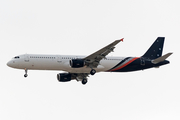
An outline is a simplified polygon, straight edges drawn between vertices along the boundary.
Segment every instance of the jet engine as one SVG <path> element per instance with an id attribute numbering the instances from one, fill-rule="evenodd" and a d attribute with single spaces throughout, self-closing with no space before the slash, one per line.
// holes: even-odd
<path id="1" fill-rule="evenodd" d="M 85 61 L 82 59 L 71 59 L 69 62 L 71 67 L 74 68 L 79 68 L 85 66 Z"/>
<path id="2" fill-rule="evenodd" d="M 57 73 L 57 78 L 59 82 L 67 82 L 72 80 L 72 75 L 69 73 L 59 73 L 58 75 Z"/>

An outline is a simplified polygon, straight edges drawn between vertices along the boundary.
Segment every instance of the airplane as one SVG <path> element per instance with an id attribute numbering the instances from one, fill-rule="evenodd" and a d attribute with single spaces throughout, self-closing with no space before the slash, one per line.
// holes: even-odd
<path id="1" fill-rule="evenodd" d="M 165 65 L 171 63 L 166 59 L 173 53 L 168 53 L 162 56 L 163 47 L 164 43 L 165 37 L 158 37 L 148 50 L 147 50 L 143 56 L 139 57 L 112 57 L 106 56 L 110 53 L 113 52 L 113 51 L 115 47 L 118 43 L 123 41 L 124 38 L 119 40 L 116 40 L 110 44 L 95 52 L 87 56 L 71 55 L 54 55 L 32 54 L 25 54 L 13 57 L 7 64 L 7 66 L 18 69 L 24 69 L 25 71 L 24 77 L 28 76 L 27 72 L 29 71 L 27 70 L 58 70 L 65 71 L 65 73 L 59 73 L 57 74 L 57 78 L 59 82 L 67 82 L 73 80 L 81 81 L 84 86 L 88 81 L 87 78 L 90 75 L 95 75 L 95 73 L 100 72 L 127 72 L 141 70 L 147 69 L 155 67 L 155 68 L 159 68 L 160 66 Z"/>

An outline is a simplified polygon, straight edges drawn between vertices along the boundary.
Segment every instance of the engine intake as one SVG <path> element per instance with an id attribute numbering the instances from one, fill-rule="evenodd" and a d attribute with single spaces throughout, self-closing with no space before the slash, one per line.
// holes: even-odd
<path id="1" fill-rule="evenodd" d="M 57 73 L 57 78 L 59 82 L 67 82 L 72 80 L 72 75 L 69 73 L 59 73 L 58 75 Z"/>
<path id="2" fill-rule="evenodd" d="M 69 61 L 71 67 L 74 68 L 78 68 L 86 66 L 85 65 L 85 61 L 82 59 L 73 59 Z"/>

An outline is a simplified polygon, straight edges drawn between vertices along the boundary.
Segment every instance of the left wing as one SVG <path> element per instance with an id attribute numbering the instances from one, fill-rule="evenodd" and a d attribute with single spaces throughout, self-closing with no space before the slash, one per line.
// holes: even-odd
<path id="1" fill-rule="evenodd" d="M 87 66 L 92 68 L 96 68 L 98 65 L 101 59 L 102 60 L 104 57 L 105 59 L 107 54 L 108 55 L 111 51 L 112 53 L 115 47 L 113 47 L 121 41 L 123 41 L 123 39 L 119 39 L 121 40 L 116 40 L 110 44 L 94 53 L 84 58 L 85 61 Z"/>

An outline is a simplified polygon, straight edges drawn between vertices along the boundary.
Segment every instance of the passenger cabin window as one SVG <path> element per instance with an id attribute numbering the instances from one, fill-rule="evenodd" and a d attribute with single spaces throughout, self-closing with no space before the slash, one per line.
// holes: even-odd
<path id="1" fill-rule="evenodd" d="M 21 58 L 18 56 L 13 57 L 16 59 L 17 59 Z"/>

